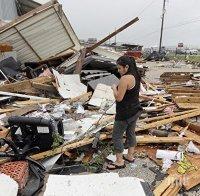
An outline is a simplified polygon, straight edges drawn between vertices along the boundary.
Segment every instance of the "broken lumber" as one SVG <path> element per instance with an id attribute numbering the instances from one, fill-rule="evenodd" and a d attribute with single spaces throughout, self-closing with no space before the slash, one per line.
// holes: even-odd
<path id="1" fill-rule="evenodd" d="M 151 136 L 145 135 L 147 136 L 136 136 L 136 140 L 138 144 L 150 144 L 157 143 L 155 144 L 162 143 L 182 143 L 180 144 L 186 143 L 192 139 L 188 138 L 174 137 L 157 137 Z"/>
<path id="2" fill-rule="evenodd" d="M 197 111 L 189 113 L 190 114 L 186 114 L 174 117 L 171 118 L 158 121 L 143 125 L 141 126 L 143 127 L 138 127 L 136 128 L 136 132 L 146 130 L 157 127 L 168 124 L 174 122 L 188 118 L 195 117 L 195 116 L 199 116 L 200 114 L 200 110 L 197 110 Z"/>
<path id="3" fill-rule="evenodd" d="M 175 184 L 174 183 L 177 178 L 175 176 L 171 175 L 170 175 L 166 177 L 156 188 L 153 192 L 155 196 L 161 196 L 167 189 L 171 184 Z"/>
<path id="4" fill-rule="evenodd" d="M 177 196 L 179 191 L 180 191 L 180 190 L 182 186 L 182 185 L 178 183 L 180 182 L 175 182 L 175 184 L 171 184 L 169 188 L 161 195 L 164 196 Z"/>
<path id="5" fill-rule="evenodd" d="M 152 96 L 140 95 L 139 94 L 139 98 L 149 101 L 153 101 L 158 103 L 167 104 L 172 104 L 170 102 L 161 100 L 153 97 Z"/>
<path id="6" fill-rule="evenodd" d="M 15 110 L 19 108 L 10 108 L 8 109 L 0 109 L 0 114 L 10 112 L 16 111 Z"/>
<path id="7" fill-rule="evenodd" d="M 33 88 L 35 88 L 39 90 L 47 91 L 53 93 L 57 93 L 58 92 L 54 86 L 52 85 L 44 84 L 33 82 L 31 83 Z"/>
<path id="8" fill-rule="evenodd" d="M 198 185 L 199 183 L 200 185 L 200 171 L 198 168 L 198 170 L 194 172 L 191 174 L 187 174 L 186 180 L 184 182 L 183 180 L 183 185 L 186 190 L 189 190 L 194 187 Z"/>
<path id="9" fill-rule="evenodd" d="M 32 82 L 43 84 L 46 83 L 52 82 L 55 80 L 51 77 L 38 77 L 30 80 L 25 80 L 9 84 L 1 85 L 0 87 L 0 91 L 9 92 L 26 92 L 26 90 L 27 88 L 29 93 L 30 92 L 35 89 L 32 88 Z"/>
<path id="10" fill-rule="evenodd" d="M 32 111 L 36 110 L 40 107 L 36 105 L 32 105 L 34 106 L 28 106 L 20 108 L 12 112 L 7 114 L 8 117 L 13 116 L 20 116 Z"/>
<path id="11" fill-rule="evenodd" d="M 181 115 L 186 114 L 197 111 L 199 110 L 197 109 L 193 110 L 189 110 L 182 112 L 178 112 L 168 115 L 164 115 L 150 118 L 146 118 L 139 121 L 141 122 L 150 122 L 164 119 L 169 118 L 176 116 L 180 116 Z"/>
<path id="12" fill-rule="evenodd" d="M 87 101 L 91 98 L 92 94 L 92 92 L 88 92 L 86 93 L 71 99 L 70 101 L 70 105 L 71 104 L 78 101 L 82 102 L 86 102 Z"/>
<path id="13" fill-rule="evenodd" d="M 38 154 L 33 155 L 30 157 L 36 160 L 39 160 L 44 158 L 56 155 L 64 152 L 68 150 L 74 149 L 79 147 L 87 145 L 92 143 L 95 138 L 96 137 L 91 137 L 93 138 L 84 138 L 84 139 L 74 143 L 69 144 L 65 144 L 53 150 L 46 151 Z M 104 140 L 110 138 L 110 136 L 106 134 L 101 134 L 99 139 L 102 140 Z"/>
<path id="14" fill-rule="evenodd" d="M 188 127 L 186 127 L 184 128 L 177 125 L 176 125 L 172 127 L 172 130 L 178 132 L 184 132 L 185 136 L 189 138 L 194 142 L 196 142 L 200 144 L 200 136 L 188 130 Z"/>
<path id="15" fill-rule="evenodd" d="M 25 98 L 30 99 L 41 100 L 45 100 L 49 98 L 46 98 L 35 96 L 21 94 L 15 93 L 6 92 L 0 91 L 0 95 L 6 95 L 16 97 Z"/>
<path id="16" fill-rule="evenodd" d="M 49 103 L 54 104 L 59 104 L 60 102 L 60 100 L 58 99 L 46 99 L 44 100 L 35 100 L 21 101 L 16 101 L 15 104 L 21 106 L 31 105 L 46 104 L 51 104 Z"/>

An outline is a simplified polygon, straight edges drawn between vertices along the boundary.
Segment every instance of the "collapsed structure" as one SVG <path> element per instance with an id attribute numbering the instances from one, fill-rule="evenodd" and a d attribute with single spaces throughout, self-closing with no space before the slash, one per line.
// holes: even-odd
<path id="1" fill-rule="evenodd" d="M 182 188 L 188 190 L 200 183 L 199 178 L 200 173 L 199 162 L 200 125 L 196 123 L 200 114 L 199 83 L 199 73 L 164 73 L 160 78 L 162 83 L 150 83 L 145 78 L 146 64 L 138 58 L 138 65 L 143 81 L 141 85 L 140 100 L 144 110 L 138 122 L 136 130 L 138 146 L 136 152 L 145 152 L 149 158 L 157 163 L 168 175 L 157 187 L 150 187 L 147 182 L 137 178 L 121 178 L 117 175 L 111 174 L 88 175 L 82 176 L 67 176 L 51 175 L 64 171 L 72 160 L 90 166 L 94 164 L 95 157 L 99 154 L 98 149 L 103 147 L 101 141 L 111 145 L 112 129 L 115 112 L 115 100 L 111 88 L 111 84 L 118 84 L 119 78 L 115 62 L 123 53 L 108 50 L 100 45 L 110 38 L 138 21 L 137 17 L 119 29 L 95 44 L 86 48 L 80 44 L 79 40 L 72 28 L 59 3 L 53 0 L 32 10 L 0 28 L 0 66 L 1 80 L 0 91 L 1 99 L 0 120 L 1 124 L 0 136 L 1 140 L 0 169 L 0 176 L 4 178 L 3 174 L 10 176 L 18 183 L 19 192 L 23 195 L 34 195 L 43 187 L 45 175 L 49 174 L 44 195 L 51 195 L 53 191 L 56 196 L 67 191 L 72 195 L 76 195 L 81 192 L 85 195 L 91 195 L 95 192 L 100 195 L 123 194 L 128 194 L 153 195 L 177 195 Z M 10 195 L 17 194 L 16 184 L 9 179 L 7 180 L 13 185 L 13 191 Z M 31 188 L 31 180 L 35 180 L 37 185 Z M 100 192 L 98 185 L 103 187 Z M 129 193 L 125 192 L 128 185 Z M 80 157 L 78 151 L 83 152 Z M 61 189 L 67 185 L 68 189 Z M 96 178 L 96 184 L 92 183 Z M 72 186 L 65 184 L 70 182 Z M 98 165 L 103 166 L 104 162 Z M 82 189 L 77 188 L 82 185 Z M 120 191 L 116 187 L 121 187 Z M 111 155 L 106 158 L 110 159 Z"/>

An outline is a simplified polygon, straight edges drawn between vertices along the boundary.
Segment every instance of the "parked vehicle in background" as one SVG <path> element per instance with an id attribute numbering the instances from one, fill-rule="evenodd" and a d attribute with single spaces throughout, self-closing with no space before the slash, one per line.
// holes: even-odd
<path id="1" fill-rule="evenodd" d="M 198 54 L 198 50 L 194 49 L 193 49 L 186 50 L 186 53 L 192 55 L 197 55 Z"/>

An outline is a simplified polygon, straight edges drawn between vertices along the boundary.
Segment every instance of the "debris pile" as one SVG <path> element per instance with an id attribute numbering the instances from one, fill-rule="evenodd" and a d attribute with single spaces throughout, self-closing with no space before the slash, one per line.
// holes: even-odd
<path id="1" fill-rule="evenodd" d="M 100 174 L 99 176 L 93 175 L 76 176 L 72 177 L 67 175 L 59 176 L 54 174 L 66 174 L 86 172 L 104 172 L 104 164 L 107 156 L 112 159 L 112 132 L 115 115 L 115 101 L 111 87 L 119 82 L 119 76 L 117 72 L 116 61 L 123 53 L 108 50 L 99 46 L 110 38 L 139 20 L 136 18 L 102 40 L 86 49 L 80 43 L 69 22 L 57 1 L 51 1 L 33 10 L 0 28 L 0 73 L 1 78 L 0 93 L 1 106 L 0 111 L 0 172 L 10 176 L 17 181 L 20 193 L 26 195 L 35 194 L 43 187 L 45 176 L 49 175 L 45 195 L 51 195 L 53 190 L 66 191 L 74 191 L 74 195 L 79 191 L 85 189 L 89 191 L 97 190 L 97 185 L 101 186 L 99 190 L 118 191 L 117 186 L 121 187 L 121 193 L 134 183 L 133 189 L 129 187 L 131 193 L 141 193 L 141 180 L 134 178 L 126 178 L 122 179 L 115 175 Z M 136 153 L 144 153 L 162 168 L 162 172 L 169 175 L 157 187 L 148 187 L 150 192 L 154 191 L 155 196 L 164 195 L 177 195 L 182 188 L 188 190 L 200 183 L 199 178 L 200 171 L 199 166 L 200 125 L 198 119 L 200 115 L 200 90 L 199 73 L 165 73 L 160 77 L 161 83 L 152 83 L 145 79 L 146 64 L 138 64 L 141 76 L 143 77 L 140 93 L 140 101 L 143 108 L 143 112 L 136 126 L 137 142 Z M 86 179 L 92 184 L 86 188 L 76 190 Z M 72 184 L 62 189 L 60 181 Z M 36 186 L 31 188 L 30 180 L 37 180 Z M 20 179 L 11 174 L 23 172 Z M 9 179 L 5 179 L 13 185 L 13 193 L 16 188 L 14 183 Z M 13 165 L 21 163 L 21 167 L 12 169 Z M 93 183 L 98 178 L 97 184 Z"/>

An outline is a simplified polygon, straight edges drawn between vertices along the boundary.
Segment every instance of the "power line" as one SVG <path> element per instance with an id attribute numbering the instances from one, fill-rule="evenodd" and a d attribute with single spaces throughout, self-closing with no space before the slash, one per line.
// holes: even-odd
<path id="1" fill-rule="evenodd" d="M 141 16 L 141 14 L 143 14 L 153 3 L 157 0 L 153 0 L 143 8 L 143 9 L 136 15 Z"/>
<path id="2" fill-rule="evenodd" d="M 188 25 L 189 24 L 195 23 L 200 21 L 200 19 L 196 20 L 194 20 L 182 23 L 178 23 L 178 24 L 166 27 L 163 29 L 166 30 L 176 28 L 177 28 Z M 155 31 L 149 33 L 141 37 L 135 38 L 137 39 L 141 39 L 145 37 L 147 37 L 154 34 L 159 32 L 159 30 L 155 30 Z"/>

